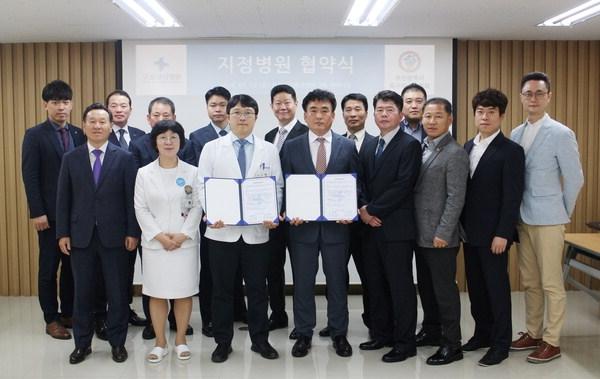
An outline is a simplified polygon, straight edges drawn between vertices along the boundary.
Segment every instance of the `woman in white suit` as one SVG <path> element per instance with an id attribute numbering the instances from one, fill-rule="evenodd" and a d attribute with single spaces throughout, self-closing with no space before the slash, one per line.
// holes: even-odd
<path id="1" fill-rule="evenodd" d="M 185 141 L 183 127 L 175 121 L 165 119 L 154 126 L 150 134 L 152 146 L 158 151 L 159 158 L 138 171 L 135 188 L 135 207 L 137 219 L 142 231 L 141 243 L 144 250 L 144 258 L 142 262 L 143 282 L 142 292 L 150 297 L 150 312 L 156 337 L 155 346 L 147 356 L 148 362 L 158 363 L 169 353 L 165 333 L 165 327 L 168 311 L 168 299 L 174 299 L 174 311 L 177 328 L 175 340 L 175 350 L 178 358 L 184 360 L 190 358 L 191 354 L 186 342 L 185 332 L 190 318 L 192 306 L 192 296 L 198 292 L 199 280 L 199 241 L 198 230 L 201 217 L 201 207 L 198 196 L 196 168 L 178 159 L 177 154 Z"/>

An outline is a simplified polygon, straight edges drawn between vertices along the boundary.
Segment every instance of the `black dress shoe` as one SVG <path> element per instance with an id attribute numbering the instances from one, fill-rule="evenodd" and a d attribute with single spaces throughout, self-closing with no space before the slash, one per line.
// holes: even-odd
<path id="1" fill-rule="evenodd" d="M 486 348 L 490 346 L 488 342 L 475 338 L 477 337 L 472 337 L 467 343 L 462 346 L 462 350 L 468 352 L 477 350 L 481 348 Z"/>
<path id="2" fill-rule="evenodd" d="M 219 363 L 223 362 L 227 360 L 229 355 L 232 351 L 231 345 L 229 344 L 221 343 L 217 345 L 211 356 L 211 358 L 212 362 Z"/>
<path id="3" fill-rule="evenodd" d="M 322 337 L 329 337 L 331 334 L 329 326 L 326 326 L 326 327 L 320 330 L 319 332 L 319 336 Z"/>
<path id="4" fill-rule="evenodd" d="M 128 322 L 133 326 L 146 326 L 148 321 L 144 318 L 138 316 L 136 312 L 132 309 L 130 309 L 129 319 Z"/>
<path id="5" fill-rule="evenodd" d="M 269 331 L 288 327 L 288 319 L 280 319 L 270 318 L 268 322 Z"/>
<path id="6" fill-rule="evenodd" d="M 77 364 L 83 361 L 84 361 L 85 357 L 91 354 L 92 351 L 90 346 L 89 348 L 89 346 L 85 348 L 75 348 L 75 350 L 70 354 L 69 359 L 69 363 L 72 364 Z"/>
<path id="7" fill-rule="evenodd" d="M 213 335 L 213 331 L 212 322 L 210 322 L 206 325 L 203 325 L 201 331 L 204 336 L 213 338 L 211 337 L 215 336 Z"/>
<path id="8" fill-rule="evenodd" d="M 411 350 L 406 350 L 406 348 L 401 346 L 395 346 L 391 351 L 382 356 L 382 361 L 387 363 L 398 362 L 403 361 L 410 357 L 416 356 L 416 348 Z"/>
<path id="9" fill-rule="evenodd" d="M 303 357 L 307 355 L 311 347 L 311 339 L 310 337 L 302 336 L 298 336 L 296 341 L 293 347 L 291 352 L 292 356 L 297 357 Z"/>
<path id="10" fill-rule="evenodd" d="M 128 357 L 128 355 L 127 351 L 123 345 L 119 345 L 121 346 L 113 346 L 111 350 L 112 354 L 112 358 L 114 362 L 120 363 L 126 361 Z"/>
<path id="11" fill-rule="evenodd" d="M 447 345 L 443 345 L 438 349 L 436 353 L 429 357 L 425 362 L 429 365 L 445 365 L 463 359 L 463 355 L 462 350 L 460 346 L 454 347 Z"/>
<path id="12" fill-rule="evenodd" d="M 193 327 L 190 327 L 192 326 L 188 324 L 185 334 L 187 336 L 193 335 L 194 333 Z M 169 327 L 171 331 L 176 331 L 177 329 L 177 327 L 175 323 L 171 323 L 170 322 Z"/>
<path id="13" fill-rule="evenodd" d="M 350 357 L 352 354 L 352 348 L 347 339 L 346 336 L 340 335 L 333 338 L 333 346 L 335 350 L 337 355 L 341 357 Z"/>
<path id="14" fill-rule="evenodd" d="M 153 324 L 149 324 L 145 326 L 142 333 L 142 338 L 145 340 L 150 340 L 155 338 L 155 332 L 152 325 Z"/>
<path id="15" fill-rule="evenodd" d="M 251 345 L 251 350 L 260 354 L 263 358 L 272 360 L 273 359 L 277 359 L 279 356 L 278 352 L 270 345 L 268 341 L 267 341 Z"/>
<path id="16" fill-rule="evenodd" d="M 294 340 L 298 339 L 299 336 L 295 328 L 291 331 L 291 332 L 289 336 L 290 341 L 291 340 Z"/>
<path id="17" fill-rule="evenodd" d="M 101 340 L 106 341 L 108 340 L 107 333 L 107 328 L 106 321 L 104 320 L 96 320 L 95 325 L 95 331 L 96 337 L 100 339 Z"/>
<path id="18" fill-rule="evenodd" d="M 508 350 L 504 350 L 492 347 L 486 353 L 477 363 L 481 366 L 486 367 L 499 364 L 508 357 Z"/>
<path id="19" fill-rule="evenodd" d="M 441 333 L 431 333 L 427 332 L 422 328 L 415 337 L 417 347 L 428 346 L 441 346 Z"/>
<path id="20" fill-rule="evenodd" d="M 366 342 L 364 342 L 359 345 L 359 349 L 362 350 L 377 350 L 390 345 L 388 343 L 380 340 L 374 339 Z"/>

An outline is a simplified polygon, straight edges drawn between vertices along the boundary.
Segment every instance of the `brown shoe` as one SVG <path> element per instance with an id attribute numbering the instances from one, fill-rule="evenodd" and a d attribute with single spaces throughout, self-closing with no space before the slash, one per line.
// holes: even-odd
<path id="1" fill-rule="evenodd" d="M 70 317 L 60 316 L 59 320 L 60 322 L 65 328 L 72 329 L 73 326 L 72 317 Z"/>
<path id="2" fill-rule="evenodd" d="M 527 361 L 531 363 L 543 363 L 548 362 L 561 356 L 560 347 L 551 345 L 544 341 L 542 341 L 538 348 L 527 357 Z"/>
<path id="3" fill-rule="evenodd" d="M 67 329 L 61 324 L 57 321 L 54 321 L 46 325 L 46 334 L 47 334 L 56 339 L 66 340 L 71 339 L 71 335 Z"/>
<path id="4" fill-rule="evenodd" d="M 520 337 L 516 340 L 511 343 L 510 350 L 518 350 L 516 351 L 524 350 L 537 349 L 542 341 L 541 337 L 540 339 L 533 338 L 526 332 L 519 332 Z"/>

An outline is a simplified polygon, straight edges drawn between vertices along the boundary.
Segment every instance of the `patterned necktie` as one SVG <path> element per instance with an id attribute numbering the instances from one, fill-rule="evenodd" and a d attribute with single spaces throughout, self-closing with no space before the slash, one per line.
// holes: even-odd
<path id="1" fill-rule="evenodd" d="M 326 158 L 326 152 L 324 143 L 326 139 L 322 137 L 318 137 L 316 140 L 319 142 L 319 146 L 317 151 L 316 168 L 317 173 L 321 174 L 325 173 L 327 167 Z"/>
<path id="2" fill-rule="evenodd" d="M 102 163 L 100 157 L 102 153 L 102 151 L 98 149 L 96 149 L 92 151 L 93 155 L 94 153 L 95 159 L 92 170 L 95 185 L 96 184 L 97 185 L 99 181 L 101 172 Z"/>
<path id="3" fill-rule="evenodd" d="M 218 134 L 221 136 L 224 136 L 228 134 L 229 133 L 225 130 L 224 129 L 220 130 Z"/>
<path id="4" fill-rule="evenodd" d="M 249 142 L 243 139 L 238 139 L 240 140 L 237 140 L 239 144 L 238 161 L 238 162 L 242 176 L 242 178 L 245 178 L 246 174 L 246 164 L 245 145 Z"/>
<path id="5" fill-rule="evenodd" d="M 68 132 L 65 127 L 61 127 L 63 128 L 59 128 L 60 133 L 64 151 L 65 152 L 69 151 L 69 139 Z"/>
<path id="6" fill-rule="evenodd" d="M 279 151 L 280 151 L 285 141 L 285 136 L 286 136 L 288 132 L 287 129 L 283 128 L 279 128 L 279 137 L 276 146 L 278 150 Z"/>
<path id="7" fill-rule="evenodd" d="M 128 144 L 124 137 L 125 132 L 126 131 L 122 129 L 118 130 L 118 131 L 120 135 L 118 140 L 120 145 L 123 149 L 128 149 Z"/>
<path id="8" fill-rule="evenodd" d="M 378 145 L 375 154 L 375 160 L 377 160 L 382 154 L 384 150 L 385 140 L 382 138 L 380 138 L 378 142 Z"/>

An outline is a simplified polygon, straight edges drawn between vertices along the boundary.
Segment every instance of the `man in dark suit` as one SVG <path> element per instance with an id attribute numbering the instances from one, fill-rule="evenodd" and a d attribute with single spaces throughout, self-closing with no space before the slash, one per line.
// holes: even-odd
<path id="1" fill-rule="evenodd" d="M 352 349 L 346 337 L 348 325 L 347 286 L 347 269 L 350 220 L 315 222 L 306 222 L 294 217 L 290 222 L 288 243 L 294 279 L 294 321 L 297 338 L 292 350 L 292 356 L 302 357 L 308 354 L 316 321 L 314 289 L 319 257 L 320 252 L 327 285 L 328 308 L 327 313 L 328 325 L 336 353 L 340 356 L 347 357 L 352 356 Z M 308 93 L 302 103 L 305 119 L 308 124 L 309 132 L 286 142 L 281 153 L 283 176 L 295 174 L 346 174 L 358 172 L 358 155 L 353 143 L 349 140 L 330 131 L 335 115 L 336 100 L 334 95 L 328 91 L 317 89 Z"/>
<path id="2" fill-rule="evenodd" d="M 459 218 L 463 207 L 469 169 L 469 161 L 466 153 L 448 131 L 453 123 L 451 102 L 442 98 L 433 98 L 424 103 L 423 126 L 427 136 L 423 142 L 422 165 L 415 189 L 415 215 L 417 228 L 416 253 L 418 288 L 425 319 L 429 320 L 429 324 L 424 324 L 423 330 L 428 334 L 429 338 L 435 338 L 440 346 L 436 353 L 428 358 L 426 363 L 430 365 L 443 365 L 462 359 L 460 320 L 460 295 L 455 281 L 456 275 L 456 257 L 460 248 L 459 231 Z"/>
<path id="3" fill-rule="evenodd" d="M 360 152 L 364 142 L 376 138 L 365 131 L 365 124 L 368 113 L 368 100 L 363 94 L 357 93 L 352 93 L 347 95 L 342 99 L 341 104 L 343 112 L 343 116 L 347 131 L 341 135 L 354 142 L 357 152 Z M 352 257 L 361 282 L 363 305 L 363 311 L 362 316 L 363 322 L 370 330 L 370 323 L 368 313 L 369 306 L 366 279 L 364 271 L 363 256 L 363 242 L 366 229 L 365 225 L 361 222 L 350 224 L 350 237 L 348 261 L 351 255 Z M 330 328 L 326 327 L 319 331 L 320 337 L 328 337 L 330 334 Z M 347 283 L 349 286 L 349 273 Z"/>
<path id="4" fill-rule="evenodd" d="M 135 162 L 130 153 L 108 142 L 111 126 L 111 114 L 102 104 L 96 103 L 87 107 L 83 114 L 83 129 L 89 142 L 65 154 L 59 175 L 57 199 L 57 222 L 56 235 L 62 253 L 71 256 L 75 295 L 73 324 L 76 349 L 70 354 L 70 364 L 81 363 L 91 352 L 91 343 L 93 335 L 93 322 L 94 294 L 97 283 L 95 273 L 101 267 L 108 302 L 107 335 L 112 348 L 112 357 L 115 362 L 124 362 L 128 355 L 124 345 L 126 339 L 129 311 L 127 295 L 129 287 L 128 278 L 129 254 L 134 254 L 141 233 L 136 220 L 133 202 L 136 168 Z"/>
<path id="5" fill-rule="evenodd" d="M 73 278 L 71 272 L 71 265 L 69 257 L 61 254 L 56 241 L 56 201 L 57 183 L 61 161 L 64 154 L 85 142 L 84 134 L 79 128 L 67 122 L 72 108 L 72 91 L 68 84 L 60 80 L 56 80 L 47 84 L 42 91 L 43 104 L 48 116 L 46 121 L 26 131 L 22 149 L 22 173 L 31 219 L 38 234 L 39 248 L 38 291 L 40 304 L 46 324 L 46 333 L 56 339 L 70 339 L 72 335 L 64 328 L 72 325 L 73 295 Z M 57 297 L 57 273 L 60 265 L 61 271 L 59 282 L 60 312 Z"/>
<path id="6" fill-rule="evenodd" d="M 229 120 L 226 109 L 231 96 L 230 92 L 224 87 L 218 86 L 206 91 L 205 98 L 208 116 L 210 120 L 209 124 L 191 133 L 182 153 L 184 160 L 191 165 L 198 166 L 199 157 L 206 143 L 230 134 Z M 200 225 L 201 240 L 200 245 L 200 262 L 199 305 L 202 322 L 202 334 L 208 337 L 213 337 L 212 324 L 212 276 L 210 270 L 210 264 L 208 248 L 209 244 L 205 236 L 206 222 L 202 221 Z M 241 270 L 237 271 L 234 295 L 234 321 L 246 321 L 247 310 L 244 298 L 243 283 Z"/>
<path id="7" fill-rule="evenodd" d="M 364 262 L 369 294 L 371 323 L 373 338 L 359 346 L 363 350 L 374 350 L 393 345 L 393 350 L 383 356 L 382 360 L 386 362 L 402 361 L 416 354 L 415 338 L 417 303 L 412 273 L 412 259 L 416 229 L 414 217 L 414 202 L 413 189 L 418 176 L 421 164 L 421 145 L 416 139 L 401 131 L 399 126 L 402 115 L 402 97 L 394 91 L 381 91 L 374 97 L 375 121 L 380 131 L 380 136 L 376 139 L 366 142 L 360 154 L 360 160 L 363 188 L 361 199 L 360 215 L 363 222 L 369 225 Z"/>
<path id="8" fill-rule="evenodd" d="M 524 187 L 525 154 L 522 147 L 504 136 L 500 129 L 509 99 L 501 92 L 494 89 L 487 89 L 475 95 L 472 101 L 475 123 L 479 132 L 477 136 L 466 143 L 465 148 L 470 158 L 470 176 L 468 182 L 466 200 L 461 220 L 465 236 L 464 253 L 466 275 L 472 315 L 475 321 L 475 334 L 463 347 L 463 351 L 472 351 L 485 347 L 491 347 L 478 363 L 482 366 L 496 365 L 507 358 L 512 336 L 510 283 L 508 273 L 508 255 L 511 243 L 514 241 Z"/>
<path id="9" fill-rule="evenodd" d="M 270 231 L 269 246 L 271 252 L 269 269 L 267 280 L 271 313 L 269 320 L 269 330 L 288 327 L 288 318 L 285 308 L 285 276 L 284 269 L 286 254 L 288 227 L 288 223 L 282 223 L 279 227 Z M 297 99 L 295 90 L 290 85 L 280 84 L 271 89 L 271 107 L 278 122 L 278 126 L 269 131 L 265 136 L 265 140 L 275 145 L 281 154 L 284 142 L 306 133 L 309 129 L 296 118 Z M 291 331 L 290 338 L 295 339 L 295 332 Z"/>
<path id="10" fill-rule="evenodd" d="M 151 144 L 150 132 L 132 141 L 129 145 L 129 150 L 132 154 L 138 168 L 144 167 L 158 158 L 158 151 Z M 152 129 L 160 120 L 176 120 L 175 107 L 173 101 L 165 97 L 157 97 L 150 102 L 148 108 L 147 122 Z M 151 320 L 147 305 L 144 305 L 147 324 L 142 333 L 142 339 L 155 339 L 155 333 L 151 323 Z M 176 324 L 173 312 L 173 301 L 170 300 L 171 308 L 168 317 L 171 330 L 176 331 Z M 193 329 L 189 324 L 185 335 L 193 335 Z M 178 153 L 179 158 L 183 160 L 183 150 Z M 140 256 L 143 260 L 142 250 L 140 248 Z"/>

